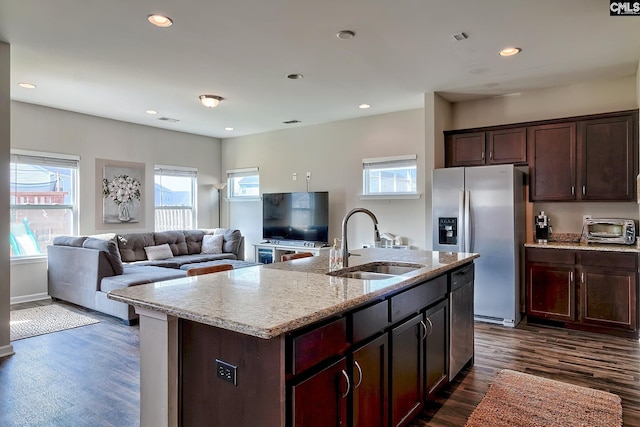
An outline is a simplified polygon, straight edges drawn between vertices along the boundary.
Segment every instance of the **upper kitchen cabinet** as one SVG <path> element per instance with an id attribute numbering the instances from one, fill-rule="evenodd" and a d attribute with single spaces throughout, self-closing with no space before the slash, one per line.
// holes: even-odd
<path id="1" fill-rule="evenodd" d="M 468 133 L 452 134 L 446 135 L 445 142 L 445 163 L 446 167 L 468 166 L 479 166 L 485 164 L 485 132 L 475 132 L 473 133 Z"/>
<path id="2" fill-rule="evenodd" d="M 636 178 L 638 171 L 638 115 L 636 111 L 576 118 L 576 119 L 528 127 L 528 133 L 530 177 L 530 201 L 634 201 L 636 197 Z"/>
<path id="3" fill-rule="evenodd" d="M 526 164 L 526 128 L 499 129 L 497 128 L 479 132 L 447 133 L 445 140 L 445 167 L 490 165 L 499 164 Z"/>

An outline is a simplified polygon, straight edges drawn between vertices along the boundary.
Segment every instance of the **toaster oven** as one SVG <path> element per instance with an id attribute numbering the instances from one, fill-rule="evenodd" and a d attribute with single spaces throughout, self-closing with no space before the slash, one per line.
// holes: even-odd
<path id="1" fill-rule="evenodd" d="M 587 243 L 627 244 L 628 245 L 635 243 L 636 233 L 635 221 L 630 219 L 600 218 L 591 218 L 584 221 L 584 230 Z"/>

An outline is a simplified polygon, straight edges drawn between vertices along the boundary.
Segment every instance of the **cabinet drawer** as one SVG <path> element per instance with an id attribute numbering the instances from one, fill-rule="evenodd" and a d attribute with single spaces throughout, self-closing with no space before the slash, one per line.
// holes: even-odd
<path id="1" fill-rule="evenodd" d="M 291 343 L 292 351 L 291 355 L 292 365 L 291 372 L 295 375 L 332 356 L 340 354 L 349 347 L 347 339 L 346 322 L 346 318 L 341 318 L 326 324 L 315 328 L 292 338 Z"/>
<path id="2" fill-rule="evenodd" d="M 393 323 L 400 320 L 405 317 L 422 309 L 446 295 L 448 290 L 447 275 L 442 275 L 392 297 L 391 300 L 391 322 Z"/>
<path id="3" fill-rule="evenodd" d="M 389 319 L 389 304 L 388 299 L 357 311 L 352 314 L 352 341 L 354 344 L 371 336 L 382 330 L 390 324 Z"/>
<path id="4" fill-rule="evenodd" d="M 637 265 L 638 254 L 634 253 L 621 253 L 594 251 L 578 251 L 578 258 L 579 264 L 587 266 L 594 266 L 607 267 L 615 269 L 622 269 L 632 271 L 636 271 Z"/>
<path id="5" fill-rule="evenodd" d="M 526 248 L 526 262 L 535 262 L 559 264 L 567 264 L 571 265 L 575 264 L 575 251 L 571 250 L 555 249 L 548 249 Z"/>
<path id="6" fill-rule="evenodd" d="M 474 282 L 474 263 L 463 267 L 456 270 L 451 273 L 451 292 L 465 285 L 470 282 Z"/>

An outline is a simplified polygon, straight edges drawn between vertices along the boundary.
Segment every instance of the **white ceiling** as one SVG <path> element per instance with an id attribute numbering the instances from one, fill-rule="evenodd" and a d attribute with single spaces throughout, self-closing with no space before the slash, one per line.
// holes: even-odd
<path id="1" fill-rule="evenodd" d="M 597 78 L 612 78 L 636 73 L 640 56 L 640 16 L 609 17 L 609 1 L 599 0 L 154 0 L 0 0 L 0 41 L 11 43 L 11 99 L 151 126 L 221 138 L 423 107 L 423 93 L 437 91 L 450 101 L 500 95 Z M 169 15 L 175 23 L 171 28 L 156 28 L 145 20 L 151 12 Z M 226 98 L 216 109 L 202 108 L 197 97 L 201 94 L 214 94 Z M 509 59 L 498 56 L 498 50 L 508 46 L 522 47 L 522 53 Z M 357 36 L 350 40 L 337 39 L 336 32 L 351 29 Z M 36 83 L 36 90 L 20 89 L 18 82 Z M 457 43 L 451 35 L 466 32 L 468 39 Z M 287 74 L 303 73 L 303 80 L 288 80 Z M 159 121 L 159 116 L 180 119 L 174 123 Z M 145 114 L 147 108 L 159 111 L 158 117 Z M 369 110 L 357 109 L 360 103 L 372 104 Z M 284 125 L 283 121 L 298 119 L 300 124 Z M 223 130 L 228 126 L 236 128 L 232 132 Z"/>

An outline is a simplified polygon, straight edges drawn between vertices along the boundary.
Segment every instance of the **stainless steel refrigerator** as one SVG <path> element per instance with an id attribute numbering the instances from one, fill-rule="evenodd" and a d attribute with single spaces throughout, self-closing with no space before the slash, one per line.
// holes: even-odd
<path id="1" fill-rule="evenodd" d="M 474 318 L 478 320 L 515 327 L 521 319 L 520 305 L 521 291 L 524 285 L 523 267 L 525 234 L 524 187 L 524 168 L 517 168 L 512 165 L 487 166 L 434 169 L 432 177 L 433 251 L 480 253 L 475 263 Z"/>

